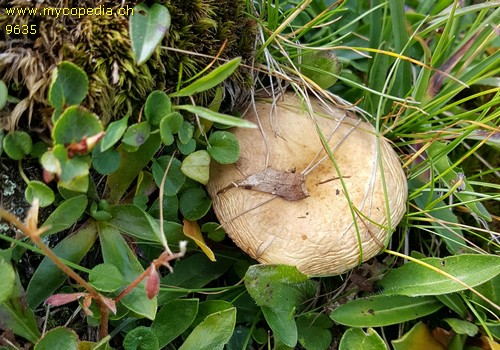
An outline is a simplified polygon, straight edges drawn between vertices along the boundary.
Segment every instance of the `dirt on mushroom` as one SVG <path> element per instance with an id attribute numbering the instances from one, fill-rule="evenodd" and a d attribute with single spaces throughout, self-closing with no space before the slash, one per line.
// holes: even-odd
<path id="1" fill-rule="evenodd" d="M 234 129 L 234 133 L 240 143 L 241 154 L 237 164 L 223 165 L 212 162 L 210 178 L 207 188 L 213 200 L 214 210 L 226 232 L 240 248 L 261 263 L 294 265 L 306 275 L 319 276 L 340 274 L 369 259 L 383 250 L 394 229 L 404 214 L 407 195 L 407 181 L 398 157 L 387 141 L 369 124 L 349 115 L 345 111 L 323 103 L 316 99 L 311 99 L 312 112 L 294 93 L 286 93 L 274 107 L 271 99 L 258 101 L 243 117 L 261 125 L 261 130 Z"/>

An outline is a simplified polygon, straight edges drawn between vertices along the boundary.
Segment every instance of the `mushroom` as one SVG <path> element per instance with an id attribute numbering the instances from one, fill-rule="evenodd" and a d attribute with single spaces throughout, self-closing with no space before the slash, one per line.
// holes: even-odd
<path id="1" fill-rule="evenodd" d="M 235 164 L 225 165 L 212 162 L 207 189 L 213 201 L 213 208 L 221 224 L 229 236 L 242 250 L 261 263 L 294 265 L 306 275 L 321 276 L 341 274 L 376 255 L 386 246 L 393 231 L 405 212 L 407 195 L 407 182 L 398 157 L 387 141 L 376 132 L 373 126 L 352 116 L 350 112 L 327 105 L 316 99 L 310 99 L 310 108 L 294 93 L 287 93 L 277 103 L 267 100 L 258 101 L 243 117 L 261 125 L 258 129 L 232 129 L 240 144 L 240 158 Z M 331 151 L 332 159 L 325 150 Z M 324 141 L 330 147 L 324 148 Z"/>

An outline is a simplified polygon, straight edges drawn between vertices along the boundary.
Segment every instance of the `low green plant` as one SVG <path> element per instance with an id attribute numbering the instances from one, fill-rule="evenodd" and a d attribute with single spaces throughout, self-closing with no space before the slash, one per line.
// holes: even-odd
<path id="1" fill-rule="evenodd" d="M 232 163 L 238 159 L 238 142 L 230 132 L 213 130 L 213 125 L 247 127 L 257 127 L 242 119 L 217 112 L 217 106 L 210 108 L 172 103 L 172 99 L 189 96 L 214 88 L 233 73 L 240 63 L 240 58 L 235 58 L 190 82 L 170 96 L 161 91 L 153 91 L 145 101 L 143 112 L 136 122 L 130 122 L 130 116 L 124 116 L 105 127 L 96 115 L 81 106 L 89 90 L 87 75 L 72 62 L 62 62 L 54 72 L 47 98 L 53 108 L 52 144 L 39 158 L 42 166 L 44 182 L 27 180 L 26 200 L 33 205 L 26 225 L 0 208 L 0 216 L 22 231 L 46 257 L 35 272 L 27 287 L 29 310 L 20 309 L 22 286 L 16 282 L 16 274 L 8 261 L 15 256 L 21 256 L 27 249 L 35 249 L 27 244 L 15 245 L 3 253 L 2 265 L 7 276 L 2 294 L 1 314 L 6 317 L 4 327 L 40 346 L 59 346 L 77 341 L 74 332 L 67 328 L 55 328 L 41 338 L 32 311 L 44 301 L 47 305 L 58 306 L 79 300 L 90 324 L 100 324 L 101 338 L 107 339 L 110 316 L 115 322 L 156 318 L 160 281 L 159 268 L 165 266 L 171 270 L 169 262 L 185 255 L 187 242 L 192 250 L 197 243 L 213 261 L 214 254 L 206 244 L 196 221 L 204 216 L 212 204 L 202 185 L 208 181 L 210 162 Z M 32 153 L 33 143 L 29 134 L 21 130 L 6 133 L 2 140 L 3 149 L 9 158 L 21 162 Z M 124 338 L 124 347 L 129 348 L 149 341 L 158 345 L 156 333 L 139 325 Z M 142 46 L 132 37 L 134 51 L 138 57 L 138 64 L 149 56 L 161 37 L 145 35 Z M 123 235 L 129 235 L 145 246 L 150 265 L 144 268 Z M 98 239 L 102 256 L 91 270 L 76 265 L 87 255 Z M 70 228 L 79 221 L 79 228 L 51 249 L 43 242 L 50 236 Z M 58 206 L 39 228 L 37 208 L 50 206 L 57 198 Z M 62 293 L 56 293 L 69 276 L 78 284 Z M 99 189 L 95 182 L 101 176 L 107 177 L 104 189 Z M 53 181 L 57 183 L 57 195 L 48 184 Z M 177 330 L 174 338 L 187 329 L 188 324 Z M 179 253 L 172 253 L 169 244 L 180 248 Z M 70 267 L 80 269 L 88 278 L 82 277 Z M 184 226 L 178 221 L 178 210 L 184 219 Z M 149 11 L 148 7 L 136 9 L 141 13 Z M 156 201 L 149 196 L 160 191 Z M 187 341 L 197 341 L 195 335 Z M 228 341 L 215 338 L 215 342 Z M 147 168 L 152 161 L 151 172 Z"/>

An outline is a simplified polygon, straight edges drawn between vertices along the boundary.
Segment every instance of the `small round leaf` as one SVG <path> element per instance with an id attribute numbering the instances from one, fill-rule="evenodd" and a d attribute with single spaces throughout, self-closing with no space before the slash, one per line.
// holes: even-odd
<path id="1" fill-rule="evenodd" d="M 187 121 L 184 121 L 182 125 L 182 126 L 178 132 L 178 136 L 181 143 L 185 144 L 189 142 L 193 136 L 194 130 L 194 125 Z"/>
<path id="2" fill-rule="evenodd" d="M 303 54 L 301 58 L 300 69 L 301 73 L 311 79 L 323 89 L 327 89 L 335 84 L 337 78 L 341 71 L 342 65 L 340 61 L 333 52 L 318 51 L 314 51 Z"/>
<path id="3" fill-rule="evenodd" d="M 194 139 L 190 139 L 187 143 L 184 144 L 179 141 L 179 138 L 176 143 L 177 145 L 178 150 L 184 155 L 188 155 L 195 151 L 196 147 L 196 142 Z"/>
<path id="4" fill-rule="evenodd" d="M 207 235 L 212 241 L 219 242 L 223 241 L 225 239 L 226 235 L 225 231 L 223 229 L 220 224 L 213 222 L 208 222 L 203 224 L 201 228 L 202 232 L 206 233 Z"/>
<path id="5" fill-rule="evenodd" d="M 186 176 L 201 183 L 205 185 L 208 183 L 209 177 L 210 156 L 207 151 L 201 150 L 190 154 L 184 159 L 182 163 L 181 170 Z"/>
<path id="6" fill-rule="evenodd" d="M 49 90 L 48 97 L 49 102 L 55 109 L 62 110 L 66 106 L 81 104 L 87 93 L 89 84 L 87 75 L 82 69 L 73 63 L 68 61 L 64 61 L 59 64 L 56 70 L 53 71 L 52 80 Z"/>
<path id="7" fill-rule="evenodd" d="M 58 185 L 72 191 L 84 193 L 87 192 L 89 182 L 90 156 L 76 156 L 72 158 L 69 158 L 67 151 L 63 145 L 58 144 L 53 149 L 53 155 L 56 157 L 61 169 L 60 177 Z M 56 164 L 51 164 L 57 167 L 57 162 Z"/>
<path id="8" fill-rule="evenodd" d="M 169 123 L 164 122 L 165 119 L 164 118 L 160 124 L 160 135 L 163 143 L 167 146 L 171 145 L 174 141 L 175 140 L 171 130 L 168 124 Z"/>
<path id="9" fill-rule="evenodd" d="M 57 349 L 74 350 L 78 350 L 78 339 L 77 334 L 73 331 L 67 328 L 63 327 L 57 327 L 49 331 L 35 344 L 34 349 L 37 350 L 52 350 Z"/>
<path id="10" fill-rule="evenodd" d="M 205 191 L 201 188 L 190 188 L 185 191 L 181 194 L 179 201 L 179 207 L 182 214 L 185 218 L 191 221 L 195 221 L 201 219 L 207 213 L 211 206 L 212 201 Z"/>
<path id="11" fill-rule="evenodd" d="M 169 96 L 165 93 L 163 91 L 155 90 L 147 97 L 144 109 L 145 116 L 151 125 L 159 125 L 163 118 L 167 116 L 171 111 L 171 102 Z"/>
<path id="12" fill-rule="evenodd" d="M 155 332 L 151 328 L 143 326 L 140 326 L 128 332 L 125 337 L 123 342 L 123 346 L 125 350 L 155 350 L 159 349 L 159 342 Z"/>
<path id="13" fill-rule="evenodd" d="M 184 120 L 183 115 L 178 112 L 173 112 L 169 114 L 163 119 L 162 118 L 162 122 L 167 123 L 172 133 L 174 134 L 178 133 L 181 128 L 182 128 Z"/>
<path id="14" fill-rule="evenodd" d="M 182 115 L 178 112 L 172 112 L 164 117 L 161 121 L 159 126 L 160 130 L 160 134 L 163 142 L 166 146 L 173 144 L 174 140 L 173 134 L 175 134 L 179 132 L 183 125 L 184 120 Z"/>
<path id="15" fill-rule="evenodd" d="M 39 203 L 40 207 L 46 207 L 50 205 L 54 202 L 55 198 L 54 192 L 48 186 L 43 183 L 39 181 L 30 181 L 25 191 L 25 198 L 28 203 L 32 203 L 35 197 L 39 199 Z"/>
<path id="16" fill-rule="evenodd" d="M 50 150 L 46 152 L 41 156 L 40 161 L 43 167 L 47 172 L 55 174 L 60 175 L 62 171 L 61 167 L 61 163 L 55 154 L 53 150 Z"/>
<path id="17" fill-rule="evenodd" d="M 21 131 L 14 131 L 4 136 L 3 143 L 3 148 L 5 152 L 10 159 L 16 160 L 20 160 L 22 159 L 31 152 L 33 145 L 31 138 L 28 133 Z"/>
<path id="18" fill-rule="evenodd" d="M 239 145 L 238 141 L 235 136 L 231 133 L 226 131 L 216 131 L 211 134 L 209 138 L 209 146 L 207 147 L 207 151 L 213 159 L 222 164 L 228 164 L 233 163 L 237 161 L 239 157 Z"/>
<path id="19" fill-rule="evenodd" d="M 96 115 L 81 107 L 77 106 L 73 106 L 66 109 L 62 115 L 59 118 L 55 124 L 53 132 L 53 139 L 56 144 L 68 144 L 81 141 L 85 137 L 96 135 L 103 130 L 103 127 Z"/>
<path id="20" fill-rule="evenodd" d="M 123 277 L 118 268 L 111 264 L 102 263 L 96 266 L 92 269 L 89 275 L 89 282 L 93 287 L 102 292 L 112 292 L 118 289 L 124 285 Z"/>
<path id="21" fill-rule="evenodd" d="M 141 145 L 149 138 L 150 134 L 150 124 L 147 122 L 142 122 L 140 123 L 134 124 L 129 127 L 125 133 L 123 137 L 122 142 L 133 147 L 137 147 Z"/>

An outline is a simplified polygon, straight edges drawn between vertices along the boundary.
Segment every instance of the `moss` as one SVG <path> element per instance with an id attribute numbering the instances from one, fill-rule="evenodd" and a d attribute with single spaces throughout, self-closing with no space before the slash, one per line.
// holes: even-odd
<path id="1" fill-rule="evenodd" d="M 9 87 L 9 92 L 24 100 L 16 109 L 0 111 L 3 128 L 12 129 L 17 125 L 26 125 L 25 119 L 19 124 L 20 119 L 28 117 L 32 127 L 47 126 L 51 111 L 46 100 L 51 72 L 61 60 L 69 60 L 80 66 L 87 72 L 90 82 L 90 94 L 83 104 L 99 115 L 105 123 L 127 114 L 138 115 L 146 96 L 153 90 L 160 89 L 169 92 L 175 89 L 179 80 L 185 81 L 200 71 L 210 62 L 211 58 L 193 55 L 167 49 L 172 48 L 215 57 L 226 40 L 228 41 L 221 57 L 226 59 L 242 56 L 244 62 L 251 59 L 253 49 L 254 27 L 245 14 L 245 0 L 170 0 L 158 1 L 169 9 L 172 20 L 171 26 L 160 47 L 146 63 L 140 66 L 135 65 L 128 34 L 128 18 L 117 14 L 110 16 L 88 16 L 80 18 L 67 16 L 51 17 L 35 17 L 27 15 L 8 16 L 5 9 L 16 7 L 32 8 L 59 7 L 60 1 L 51 0 L 33 5 L 30 0 L 12 0 L 0 5 L 0 25 L 3 29 L 8 24 L 35 24 L 37 33 L 22 36 L 0 32 L 0 74 Z M 249 75 L 241 68 L 227 86 L 249 87 L 250 82 Z M 103 7 L 118 9 L 117 2 L 107 0 L 95 1 L 89 0 L 85 2 L 85 7 Z M 197 103 L 207 105 L 215 92 L 211 91 L 197 97 Z M 82 1 L 69 0 L 66 7 L 82 7 Z M 232 93 L 225 104 L 232 107 L 235 97 Z M 131 1 L 126 4 L 132 8 L 139 1 Z"/>

